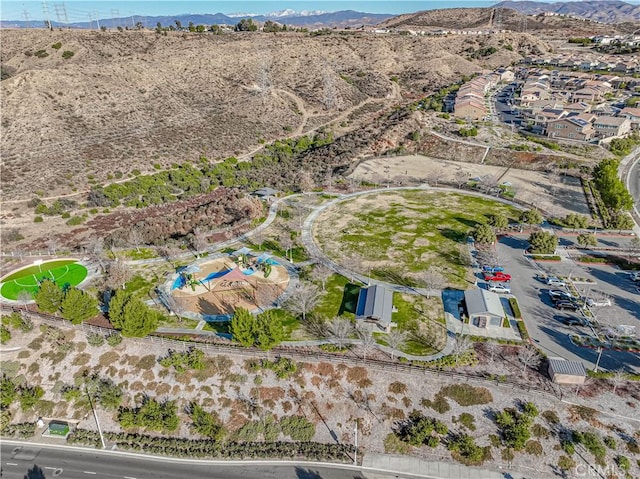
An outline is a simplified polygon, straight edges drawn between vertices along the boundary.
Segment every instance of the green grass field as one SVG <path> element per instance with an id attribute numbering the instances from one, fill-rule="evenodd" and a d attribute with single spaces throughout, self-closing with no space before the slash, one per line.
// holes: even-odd
<path id="1" fill-rule="evenodd" d="M 6 278 L 3 282 L 0 293 L 4 298 L 12 300 L 17 300 L 20 292 L 27 291 L 32 295 L 36 293 L 39 287 L 39 281 L 45 278 L 52 279 L 60 286 L 64 287 L 65 285 L 76 286 L 82 282 L 87 276 L 87 269 L 82 265 L 73 260 L 61 260 L 48 262 L 38 266 L 33 266 L 17 271 Z"/>
<path id="2" fill-rule="evenodd" d="M 362 196 L 334 206 L 323 213 L 316 223 L 313 233 L 324 252 L 340 264 L 341 258 L 357 254 L 369 265 L 372 278 L 412 286 L 421 286 L 420 273 L 433 267 L 441 269 L 451 286 L 465 286 L 471 278 L 462 257 L 469 255 L 466 243 L 470 231 L 480 223 L 486 223 L 490 214 L 502 213 L 513 222 L 520 212 L 516 208 L 488 199 L 463 194 L 416 190 L 408 190 Z M 368 274 L 369 268 L 362 265 L 356 268 L 359 273 Z"/>

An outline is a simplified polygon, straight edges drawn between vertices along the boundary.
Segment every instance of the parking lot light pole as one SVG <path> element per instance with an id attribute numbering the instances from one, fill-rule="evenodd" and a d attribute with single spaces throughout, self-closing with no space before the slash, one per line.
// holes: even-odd
<path id="1" fill-rule="evenodd" d="M 598 349 L 598 357 L 595 365 L 594 372 L 596 373 L 598 372 L 598 368 L 602 353 L 603 349 L 604 348 L 600 347 Z"/>

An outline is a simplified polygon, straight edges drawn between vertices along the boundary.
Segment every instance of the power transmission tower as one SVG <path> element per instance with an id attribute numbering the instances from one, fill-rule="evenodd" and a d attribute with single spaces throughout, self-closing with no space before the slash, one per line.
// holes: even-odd
<path id="1" fill-rule="evenodd" d="M 25 20 L 27 29 L 28 28 L 31 28 L 31 26 L 28 12 L 27 10 L 23 10 L 23 16 Z"/>
<path id="2" fill-rule="evenodd" d="M 60 5 L 59 4 L 55 4 L 53 5 L 55 12 L 56 18 L 59 24 L 60 23 L 62 22 L 61 14 L 62 12 Z"/>
<path id="3" fill-rule="evenodd" d="M 46 0 L 43 0 L 42 3 L 44 17 L 45 21 L 45 27 L 51 30 L 53 29 L 51 22 L 50 14 Z"/>
<path id="4" fill-rule="evenodd" d="M 63 16 L 65 24 L 66 25 L 68 26 L 69 20 L 68 22 L 68 17 L 67 13 L 66 6 L 65 2 L 62 3 L 62 8 Z"/>
<path id="5" fill-rule="evenodd" d="M 99 15 L 97 11 L 94 11 L 95 16 L 96 20 L 96 24 L 99 31 L 100 28 L 99 19 Z"/>
<path id="6" fill-rule="evenodd" d="M 111 26 L 113 27 L 117 25 L 115 25 L 116 19 L 119 19 L 119 13 L 118 9 L 111 9 Z"/>

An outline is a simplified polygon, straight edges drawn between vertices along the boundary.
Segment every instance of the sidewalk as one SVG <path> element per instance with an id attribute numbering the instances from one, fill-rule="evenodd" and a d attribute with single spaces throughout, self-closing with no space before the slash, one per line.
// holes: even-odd
<path id="1" fill-rule="evenodd" d="M 362 467 L 367 476 L 373 478 L 378 476 L 375 474 L 370 474 L 366 469 L 372 469 L 383 470 L 387 473 L 404 474 L 428 478 L 449 479 L 503 479 L 506 477 L 512 477 L 514 479 L 523 479 L 522 475 L 511 471 L 509 476 L 504 475 L 508 472 L 489 470 L 474 467 L 469 467 L 458 463 L 438 461 L 429 461 L 407 456 L 399 456 L 383 454 L 367 453 L 363 457 Z M 528 474 L 526 477 L 535 477 Z"/>

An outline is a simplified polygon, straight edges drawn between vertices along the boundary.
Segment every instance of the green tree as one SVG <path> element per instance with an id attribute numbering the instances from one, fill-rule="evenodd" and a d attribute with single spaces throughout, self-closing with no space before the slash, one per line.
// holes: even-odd
<path id="1" fill-rule="evenodd" d="M 230 330 L 234 340 L 246 347 L 254 346 L 254 336 L 256 319 L 249 311 L 244 308 L 237 308 L 230 323 Z"/>
<path id="2" fill-rule="evenodd" d="M 174 20 L 176 27 L 176 28 L 178 31 L 182 30 L 182 26 L 181 21 L 176 19 L 177 20 Z"/>
<path id="3" fill-rule="evenodd" d="M 543 222 L 543 218 L 539 211 L 535 209 L 523 211 L 519 218 L 520 222 L 524 224 L 531 225 L 538 225 Z"/>
<path id="4" fill-rule="evenodd" d="M 157 312 L 150 309 L 144 302 L 124 291 L 118 291 L 109 303 L 109 319 L 114 327 L 122 332 L 122 335 L 126 337 L 143 337 L 156 330 L 161 315 Z"/>
<path id="5" fill-rule="evenodd" d="M 52 281 L 48 279 L 44 279 L 40 284 L 39 288 L 34 297 L 37 305 L 40 310 L 47 313 L 55 313 L 60 309 L 64 296 L 63 291 Z"/>
<path id="6" fill-rule="evenodd" d="M 44 395 L 44 390 L 40 386 L 36 385 L 37 386 L 22 386 L 20 389 L 20 394 L 19 399 L 21 408 L 23 411 L 27 411 L 33 407 Z"/>
<path id="7" fill-rule="evenodd" d="M 268 310 L 256 316 L 256 322 L 255 343 L 261 350 L 269 350 L 284 340 L 285 334 L 284 327 L 281 319 L 275 314 L 273 310 Z"/>
<path id="8" fill-rule="evenodd" d="M 235 25 L 234 30 L 237 31 L 257 31 L 258 28 L 251 18 L 247 19 L 241 19 L 240 22 Z"/>
<path id="9" fill-rule="evenodd" d="M 63 318 L 70 321 L 74 324 L 79 324 L 86 320 L 95 316 L 98 312 L 98 301 L 88 293 L 77 288 L 71 288 L 66 292 L 61 305 L 62 315 Z"/>
<path id="10" fill-rule="evenodd" d="M 497 230 L 501 230 L 507 228 L 509 223 L 508 219 L 505 215 L 501 214 L 491 214 L 488 218 L 488 224 Z"/>
<path id="11" fill-rule="evenodd" d="M 484 449 L 476 444 L 474 438 L 464 433 L 456 436 L 449 441 L 448 445 L 448 449 L 452 451 L 457 452 L 464 458 L 472 462 L 482 462 L 484 458 Z"/>
<path id="12" fill-rule="evenodd" d="M 473 230 L 472 235 L 476 243 L 481 244 L 491 244 L 495 243 L 496 239 L 496 234 L 493 228 L 487 224 L 481 224 Z"/>
<path id="13" fill-rule="evenodd" d="M 11 334 L 8 328 L 4 325 L 4 324 L 0 326 L 0 343 L 3 344 L 7 343 L 11 338 Z"/>
<path id="14" fill-rule="evenodd" d="M 584 233 L 577 236 L 577 241 L 579 245 L 583 247 L 592 246 L 596 246 L 597 244 L 597 240 L 594 234 Z"/>
<path id="15" fill-rule="evenodd" d="M 541 231 L 534 231 L 530 236 L 528 240 L 530 244 L 532 252 L 542 254 L 553 254 L 556 249 L 558 244 L 558 240 L 557 236 L 552 233 Z"/>
<path id="16" fill-rule="evenodd" d="M 16 399 L 17 393 L 16 387 L 13 381 L 7 376 L 3 374 L 2 378 L 0 380 L 0 408 L 4 409 L 10 406 L 14 401 Z"/>
<path id="17" fill-rule="evenodd" d="M 187 412 L 192 421 L 191 429 L 195 432 L 201 435 L 211 439 L 216 442 L 220 442 L 225 437 L 226 432 L 215 412 L 207 412 L 198 403 L 191 403 L 187 408 Z"/>
<path id="18" fill-rule="evenodd" d="M 574 214 L 576 213 L 570 213 L 565 217 L 564 222 L 568 227 L 575 229 L 583 229 L 587 227 L 589 222 L 588 218 L 584 215 Z"/>
<path id="19" fill-rule="evenodd" d="M 595 168 L 593 173 L 594 183 L 599 192 L 605 206 L 615 211 L 623 210 L 628 211 L 632 209 L 633 205 L 633 199 L 627 190 L 625 184 L 618 176 L 619 161 L 614 159 L 607 159 L 601 161 Z"/>
<path id="20" fill-rule="evenodd" d="M 277 23 L 270 20 L 267 20 L 264 24 L 262 30 L 264 32 L 277 32 L 281 31 L 281 28 Z"/>

